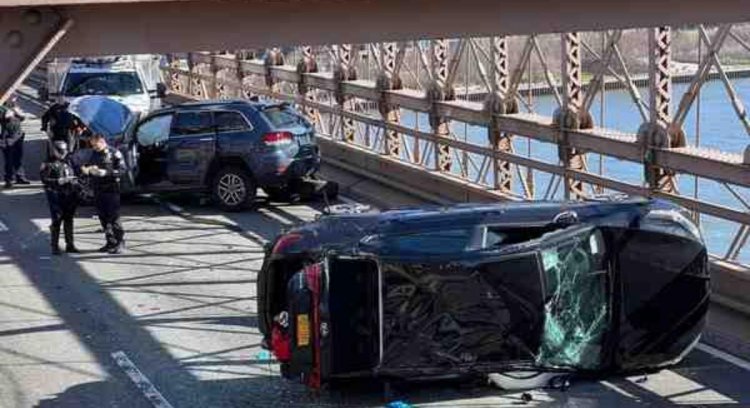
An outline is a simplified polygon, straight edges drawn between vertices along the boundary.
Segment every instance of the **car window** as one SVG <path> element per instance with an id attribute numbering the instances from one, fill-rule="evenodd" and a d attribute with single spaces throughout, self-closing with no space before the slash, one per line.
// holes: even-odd
<path id="1" fill-rule="evenodd" d="M 155 117 L 142 123 L 138 128 L 136 135 L 138 143 L 143 146 L 149 146 L 165 142 L 168 138 L 172 121 L 173 115 L 169 114 Z"/>
<path id="2" fill-rule="evenodd" d="M 247 122 L 241 114 L 237 112 L 215 112 L 215 118 L 216 128 L 217 132 L 232 132 L 249 130 L 250 129 Z"/>
<path id="3" fill-rule="evenodd" d="M 212 116 L 210 112 L 183 112 L 177 114 L 172 129 L 172 136 L 186 136 L 204 134 L 213 132 Z"/>
<path id="4" fill-rule="evenodd" d="M 602 363 L 604 338 L 608 328 L 610 309 L 608 290 L 608 271 L 604 255 L 607 249 L 601 231 L 588 228 L 586 230 L 563 234 L 544 245 L 540 255 L 546 283 L 545 319 L 541 346 L 536 363 L 545 367 L 568 367 L 584 369 L 598 369 Z"/>
<path id="5" fill-rule="evenodd" d="M 281 106 L 274 106 L 266 108 L 262 111 L 267 120 L 276 128 L 300 125 L 307 125 L 307 121 L 298 113 L 288 108 Z"/>

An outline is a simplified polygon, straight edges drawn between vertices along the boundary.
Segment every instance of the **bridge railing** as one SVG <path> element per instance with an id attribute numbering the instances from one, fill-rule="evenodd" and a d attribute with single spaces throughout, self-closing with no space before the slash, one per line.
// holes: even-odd
<path id="1" fill-rule="evenodd" d="M 745 196 L 750 185 L 750 169 L 739 152 L 726 152 L 693 145 L 670 143 L 668 147 L 638 134 L 596 126 L 568 125 L 560 114 L 571 95 L 558 96 L 557 116 L 541 115 L 528 108 L 498 109 L 486 101 L 475 102 L 469 93 L 469 68 L 464 69 L 467 92 L 462 95 L 446 95 L 447 87 L 439 81 L 450 81 L 451 72 L 472 54 L 466 51 L 454 51 L 457 63 L 445 56 L 432 59 L 433 73 L 424 80 L 430 61 L 418 61 L 425 46 L 415 42 L 400 48 L 414 50 L 414 67 L 424 67 L 411 86 L 393 86 L 396 74 L 385 60 L 389 54 L 396 66 L 407 58 L 383 45 L 360 48 L 379 73 L 364 80 L 346 76 L 352 65 L 363 72 L 362 58 L 353 63 L 350 56 L 342 56 L 342 47 L 319 48 L 303 47 L 297 51 L 297 64 L 285 64 L 278 49 L 266 52 L 263 59 L 240 60 L 231 55 L 192 53 L 185 59 L 173 59 L 164 72 L 172 92 L 200 99 L 225 99 L 255 96 L 293 103 L 303 109 L 315 124 L 322 139 L 337 146 L 348 146 L 377 155 L 379 160 L 396 162 L 439 175 L 448 181 L 499 199 L 550 199 L 564 196 L 574 198 L 611 191 L 664 198 L 690 209 L 704 225 L 710 247 L 716 259 L 747 264 L 743 249 L 750 236 L 750 205 Z M 514 71 L 507 75 L 514 98 L 526 105 L 537 84 L 519 85 Z M 498 94 L 497 88 L 491 84 L 482 91 L 490 96 Z M 435 64 L 447 69 L 448 73 L 441 78 Z M 441 45 L 433 42 L 429 49 L 439 53 Z M 315 65 L 315 55 L 326 56 L 325 61 Z M 701 81 L 700 65 L 694 80 Z M 710 66 L 706 74 L 719 75 Z M 585 165 L 575 165 L 576 155 Z M 505 145 L 497 140 L 512 137 Z M 420 78 L 432 85 L 418 85 Z M 380 175 L 398 179 L 398 174 Z M 323 65 L 334 71 L 322 72 Z M 585 87 L 589 89 L 596 85 L 589 82 Z M 636 103 L 644 104 L 639 98 L 633 97 Z M 599 160 L 598 172 L 592 169 Z M 672 188 L 664 186 L 671 181 Z"/>

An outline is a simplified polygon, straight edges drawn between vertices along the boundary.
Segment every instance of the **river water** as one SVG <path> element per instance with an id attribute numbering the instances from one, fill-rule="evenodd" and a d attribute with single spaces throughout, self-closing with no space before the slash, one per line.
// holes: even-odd
<path id="1" fill-rule="evenodd" d="M 700 120 L 696 121 L 697 106 L 694 104 L 685 122 L 684 128 L 689 145 L 698 145 L 732 153 L 742 153 L 750 140 L 742 124 L 737 117 L 722 82 L 717 80 L 706 83 L 702 89 L 700 97 Z M 642 121 L 637 108 L 626 90 L 613 90 L 606 93 L 603 116 L 598 97 L 591 110 L 597 126 L 635 133 Z M 643 168 L 640 164 L 608 158 L 601 160 L 598 155 L 588 154 L 589 171 L 637 185 L 642 184 Z M 738 229 L 737 224 L 708 216 L 700 216 L 701 226 L 711 253 L 723 256 Z M 744 205 L 720 184 L 707 180 L 699 180 L 697 184 L 698 197 L 716 204 L 742 209 Z M 516 138 L 514 145 L 516 153 L 530 156 L 536 159 L 552 163 L 558 162 L 556 145 Z M 454 122 L 452 128 L 457 137 L 479 145 L 487 146 L 487 129 Z M 553 95 L 533 97 L 531 101 L 535 112 L 550 117 L 558 106 Z M 402 118 L 403 125 L 416 127 L 424 131 L 430 131 L 427 115 L 403 113 Z M 692 198 L 696 191 L 695 177 L 685 175 L 679 178 L 679 192 Z M 534 181 L 536 188 L 536 198 L 542 198 L 547 190 L 550 177 L 540 172 L 534 172 Z M 750 78 L 732 80 L 736 91 L 743 101 L 750 101 Z M 689 84 L 674 84 L 673 113 Z M 750 263 L 750 250 L 742 250 L 739 259 L 744 263 Z M 750 190 L 742 188 L 735 189 L 750 201 Z M 640 89 L 641 97 L 648 103 L 648 89 Z M 562 199 L 563 193 L 561 185 L 553 198 Z M 513 187 L 516 192 L 521 193 L 520 183 L 515 182 Z M 528 111 L 522 103 L 521 110 Z M 477 172 L 470 170 L 469 174 Z"/>

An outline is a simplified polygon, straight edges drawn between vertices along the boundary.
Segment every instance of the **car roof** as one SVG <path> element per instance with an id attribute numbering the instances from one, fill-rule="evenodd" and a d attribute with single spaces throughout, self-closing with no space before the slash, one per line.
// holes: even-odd
<path id="1" fill-rule="evenodd" d="M 282 105 L 277 102 L 254 101 L 237 99 L 235 100 L 213 100 L 193 102 L 189 102 L 153 111 L 151 116 L 160 114 L 177 112 L 180 111 L 203 110 L 222 110 L 231 109 L 244 110 L 251 109 L 255 111 L 264 109 L 266 107 Z"/>

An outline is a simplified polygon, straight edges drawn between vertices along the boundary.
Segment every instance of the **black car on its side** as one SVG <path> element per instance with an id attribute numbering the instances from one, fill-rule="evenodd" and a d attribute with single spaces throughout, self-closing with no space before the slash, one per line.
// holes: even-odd
<path id="1" fill-rule="evenodd" d="M 706 248 L 700 233 L 685 211 L 659 199 L 622 198 L 579 202 L 544 202 L 475 204 L 324 216 L 280 234 L 268 247 L 257 285 L 259 323 L 265 344 L 282 364 L 282 373 L 315 388 L 339 378 L 428 379 L 492 373 L 535 372 L 585 373 L 593 375 L 650 370 L 676 364 L 699 341 L 709 305 L 709 277 Z"/>

